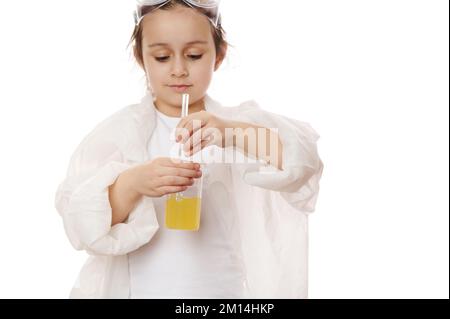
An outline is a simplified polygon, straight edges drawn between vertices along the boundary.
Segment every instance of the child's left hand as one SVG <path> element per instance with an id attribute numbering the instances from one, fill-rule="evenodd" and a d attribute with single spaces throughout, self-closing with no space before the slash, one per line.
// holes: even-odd
<path id="1" fill-rule="evenodd" d="M 200 111 L 187 116 L 180 121 L 176 128 L 176 142 L 184 144 L 183 150 L 187 156 L 191 156 L 197 152 L 210 145 L 215 145 L 222 148 L 229 145 L 229 141 L 226 140 L 225 132 L 225 128 L 232 128 L 232 122 L 216 116 L 206 111 Z"/>

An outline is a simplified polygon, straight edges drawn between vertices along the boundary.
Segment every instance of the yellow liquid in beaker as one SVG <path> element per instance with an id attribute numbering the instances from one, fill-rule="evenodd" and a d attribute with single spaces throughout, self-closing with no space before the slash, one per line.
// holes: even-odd
<path id="1" fill-rule="evenodd" d="M 187 230 L 198 231 L 200 224 L 201 198 L 195 197 L 191 198 L 187 197 L 181 197 L 178 201 L 175 194 L 171 194 L 168 198 L 166 202 L 166 212 L 165 219 L 166 227 L 170 229 Z"/>

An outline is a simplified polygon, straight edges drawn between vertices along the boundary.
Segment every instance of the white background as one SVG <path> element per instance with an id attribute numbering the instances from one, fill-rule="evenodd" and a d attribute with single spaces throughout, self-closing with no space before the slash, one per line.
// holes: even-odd
<path id="1" fill-rule="evenodd" d="M 449 86 L 448 1 L 380 0 L 375 1 L 223 0 L 223 23 L 233 47 L 227 61 L 216 74 L 209 93 L 225 105 L 233 105 L 248 99 L 256 99 L 265 109 L 311 123 L 321 136 L 318 148 L 325 167 L 317 209 L 310 219 L 310 298 L 449 298 L 448 135 Z M 54 208 L 54 196 L 57 186 L 64 178 L 70 156 L 83 137 L 100 121 L 122 107 L 139 101 L 144 91 L 143 74 L 134 63 L 126 47 L 133 27 L 132 15 L 133 1 L 80 0 L 76 1 L 37 0 L 0 1 L 0 137 L 1 141 L 0 298 L 66 298 L 87 254 L 73 250 L 66 238 L 61 220 Z"/>

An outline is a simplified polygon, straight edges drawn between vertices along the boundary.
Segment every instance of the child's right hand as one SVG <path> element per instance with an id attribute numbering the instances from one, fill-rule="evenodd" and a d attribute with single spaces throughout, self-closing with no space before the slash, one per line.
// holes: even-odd
<path id="1" fill-rule="evenodd" d="M 161 197 L 165 195 L 184 191 L 190 186 L 194 184 L 194 178 L 200 178 L 202 174 L 200 168 L 200 164 L 196 163 L 185 163 L 166 157 L 159 157 L 147 163 L 136 166 L 129 170 L 128 172 L 133 190 L 139 194 L 150 197 Z"/>

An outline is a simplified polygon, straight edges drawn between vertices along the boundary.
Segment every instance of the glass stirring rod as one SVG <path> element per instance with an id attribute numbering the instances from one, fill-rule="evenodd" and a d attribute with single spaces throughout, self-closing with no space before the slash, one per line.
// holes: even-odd
<path id="1" fill-rule="evenodd" d="M 182 119 L 188 116 L 189 102 L 189 94 L 183 94 L 182 97 L 182 104 L 181 119 Z M 177 202 L 178 201 L 182 200 L 183 196 L 183 192 L 179 192 L 175 194 L 175 198 Z M 183 156 L 182 153 L 182 148 L 184 147 L 180 144 L 178 148 L 178 156 L 180 160 Z"/>
<path id="2" fill-rule="evenodd" d="M 182 104 L 181 119 L 182 119 L 188 116 L 189 102 L 189 94 L 183 94 L 182 97 Z M 179 158 L 183 157 L 182 156 L 182 147 L 180 144 L 179 151 Z"/>

